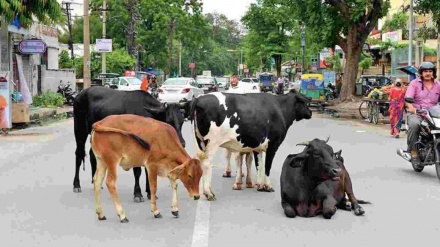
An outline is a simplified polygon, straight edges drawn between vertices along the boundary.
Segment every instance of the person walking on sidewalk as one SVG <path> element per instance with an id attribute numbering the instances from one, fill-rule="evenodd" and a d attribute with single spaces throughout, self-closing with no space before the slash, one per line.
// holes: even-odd
<path id="1" fill-rule="evenodd" d="M 4 131 L 3 132 L 3 133 L 7 133 L 8 123 L 6 113 L 6 109 L 8 106 L 6 99 L 1 95 L 0 96 L 0 130 Z"/>
<path id="2" fill-rule="evenodd" d="M 424 109 L 428 110 L 432 107 L 437 105 L 439 101 L 440 89 L 440 82 L 434 78 L 436 78 L 436 66 L 431 62 L 423 62 L 419 67 L 418 72 L 421 78 L 417 78 L 411 81 L 406 91 L 405 98 L 411 98 L 415 101 L 413 104 L 405 102 L 408 112 L 411 113 L 408 117 L 407 153 L 400 149 L 398 150 L 399 155 L 403 157 L 407 156 L 406 154 L 410 153 L 411 159 L 411 163 L 416 166 L 420 165 L 421 163 L 416 150 L 415 145 L 419 137 L 421 126 L 421 117 L 416 114 L 416 110 L 420 109 Z"/>
<path id="3" fill-rule="evenodd" d="M 404 87 L 399 79 L 397 79 L 394 85 L 395 86 L 391 88 L 390 93 L 388 98 L 389 102 L 390 123 L 391 131 L 391 137 L 395 138 L 399 138 L 400 130 L 402 124 L 403 114 L 404 105 L 405 105 L 404 99 L 406 91 L 405 85 Z"/>

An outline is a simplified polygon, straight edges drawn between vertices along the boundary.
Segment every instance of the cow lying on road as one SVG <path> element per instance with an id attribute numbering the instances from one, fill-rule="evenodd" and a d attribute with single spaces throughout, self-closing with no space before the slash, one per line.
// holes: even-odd
<path id="1" fill-rule="evenodd" d="M 281 194 L 281 202 L 284 212 L 287 217 L 294 217 L 298 215 L 302 217 L 312 217 L 322 213 L 324 218 L 329 219 L 335 214 L 337 208 L 349 210 L 353 208 L 355 215 L 363 215 L 365 212 L 359 203 L 368 204 L 369 202 L 357 200 L 353 192 L 351 180 L 343 162 L 341 155 L 341 151 L 334 153 L 332 147 L 327 144 L 328 140 L 326 141 L 315 139 L 309 142 L 298 144 L 307 146 L 302 153 L 288 155 L 284 162 L 280 178 Z M 346 202 L 345 193 L 351 203 L 351 208 Z"/>
<path id="2" fill-rule="evenodd" d="M 134 167 L 145 167 L 148 171 L 148 175 L 151 192 L 151 210 L 156 218 L 160 218 L 161 216 L 156 204 L 157 176 L 168 177 L 170 181 L 172 190 L 172 214 L 177 217 L 178 215 L 177 186 L 176 179 L 180 179 L 188 191 L 191 198 L 199 199 L 199 183 L 202 175 L 202 171 L 199 159 L 192 159 L 181 144 L 178 136 L 175 130 L 168 124 L 152 119 L 129 114 L 110 116 L 94 124 L 91 140 L 91 145 L 97 160 L 97 169 L 94 179 L 95 205 L 99 220 L 106 220 L 101 205 L 101 185 L 108 169 L 106 184 L 115 204 L 116 210 L 120 218 L 121 222 L 129 222 L 121 205 L 116 187 L 118 164 L 126 171 Z"/>
<path id="3" fill-rule="evenodd" d="M 313 112 L 307 107 L 311 99 L 295 91 L 291 91 L 287 94 L 278 96 L 269 94 L 229 94 L 216 92 L 201 96 L 193 100 L 190 111 L 190 117 L 194 122 L 194 129 L 198 148 L 208 157 L 202 160 L 203 175 L 202 182 L 205 196 L 210 200 L 215 200 L 215 195 L 211 192 L 212 160 L 218 148 L 222 147 L 236 152 L 249 153 L 258 152 L 258 161 L 256 186 L 259 191 L 274 192 L 269 177 L 273 159 L 279 147 L 283 142 L 288 130 L 295 120 L 310 119 Z"/>
<path id="4" fill-rule="evenodd" d="M 73 108 L 74 110 L 74 131 L 77 148 L 75 153 L 76 157 L 76 166 L 75 175 L 73 183 L 74 187 L 74 192 L 81 192 L 79 176 L 79 169 L 86 155 L 85 150 L 85 146 L 88 136 L 92 130 L 92 125 L 110 115 L 125 114 L 133 114 L 145 117 L 151 117 L 157 120 L 165 122 L 174 127 L 178 134 L 180 142 L 185 146 L 181 131 L 184 120 L 180 110 L 180 105 L 174 104 L 163 104 L 148 93 L 140 90 L 134 91 L 120 91 L 103 87 L 94 87 L 83 90 L 75 99 Z M 134 167 L 133 172 L 135 177 L 134 196 L 135 203 L 144 201 L 139 183 L 139 179 L 141 174 L 141 167 Z M 90 159 L 92 174 L 92 178 L 96 170 L 96 159 L 92 150 L 90 150 Z M 150 190 L 148 182 L 148 174 L 146 174 L 146 188 L 147 196 L 150 200 Z"/>

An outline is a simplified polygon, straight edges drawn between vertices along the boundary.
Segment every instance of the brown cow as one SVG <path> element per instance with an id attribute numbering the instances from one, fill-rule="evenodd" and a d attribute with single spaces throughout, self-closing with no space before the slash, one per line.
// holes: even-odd
<path id="1" fill-rule="evenodd" d="M 148 177 L 151 190 L 151 210 L 156 218 L 162 217 L 156 205 L 157 176 L 168 177 L 171 184 L 173 200 L 172 201 L 172 214 L 178 218 L 177 184 L 175 180 L 180 179 L 189 192 L 190 197 L 196 200 L 200 199 L 199 190 L 199 182 L 202 175 L 202 170 L 199 159 L 190 157 L 179 141 L 179 137 L 173 127 L 165 123 L 149 118 L 128 114 L 109 116 L 100 121 L 93 124 L 93 129 L 91 141 L 91 146 L 97 158 L 97 171 L 94 178 L 95 205 L 99 220 L 106 220 L 102 209 L 100 192 L 102 183 L 108 169 L 106 184 L 115 204 L 117 213 L 122 223 L 129 222 L 121 205 L 116 187 L 117 174 L 118 164 L 126 171 L 133 167 L 140 166 L 146 167 L 148 171 Z"/>

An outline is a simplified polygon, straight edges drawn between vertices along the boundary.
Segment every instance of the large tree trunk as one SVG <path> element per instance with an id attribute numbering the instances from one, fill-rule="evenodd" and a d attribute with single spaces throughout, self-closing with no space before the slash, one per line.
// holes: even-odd
<path id="1" fill-rule="evenodd" d="M 343 102 L 349 100 L 354 100 L 356 80 L 358 72 L 359 65 L 359 61 L 362 49 L 362 45 L 359 44 L 357 38 L 357 29 L 353 28 L 349 33 L 346 40 L 347 41 L 346 48 L 344 51 L 346 54 L 346 60 L 344 68 L 343 80 L 342 85 L 340 96 L 340 101 Z"/>
<path id="2" fill-rule="evenodd" d="M 281 70 L 282 56 L 280 55 L 273 55 L 274 61 L 275 59 L 275 64 L 277 73 L 277 77 L 281 77 Z"/>

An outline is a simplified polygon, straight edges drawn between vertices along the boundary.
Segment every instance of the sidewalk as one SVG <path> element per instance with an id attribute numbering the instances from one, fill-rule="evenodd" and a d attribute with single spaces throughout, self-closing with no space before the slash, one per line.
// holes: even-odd
<path id="1" fill-rule="evenodd" d="M 72 114 L 73 116 L 73 106 L 62 106 L 64 107 L 50 108 L 39 108 L 41 107 L 35 108 L 30 108 L 30 118 L 31 122 L 37 122 L 51 117 L 55 117 L 62 114 Z"/>

